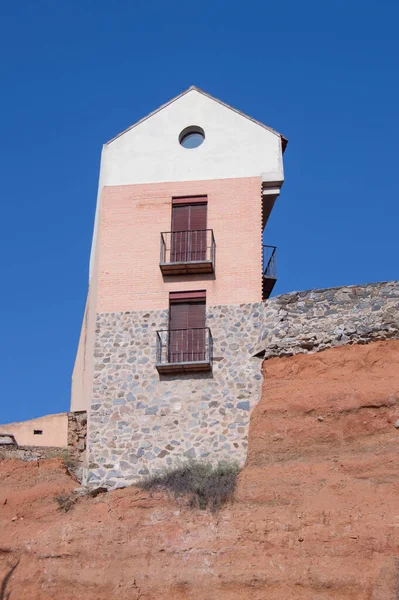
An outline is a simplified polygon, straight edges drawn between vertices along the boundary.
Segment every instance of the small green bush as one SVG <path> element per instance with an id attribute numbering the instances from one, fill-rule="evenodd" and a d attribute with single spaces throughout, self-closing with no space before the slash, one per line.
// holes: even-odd
<path id="1" fill-rule="evenodd" d="M 211 463 L 192 460 L 175 468 L 167 469 L 158 474 L 147 477 L 138 485 L 146 490 L 165 489 L 172 491 L 175 497 L 187 496 L 191 507 L 203 509 L 209 508 L 213 512 L 217 511 L 225 503 L 232 500 L 236 484 L 236 479 L 240 469 L 237 463 L 232 463 L 225 461 L 220 461 L 215 466 Z"/>

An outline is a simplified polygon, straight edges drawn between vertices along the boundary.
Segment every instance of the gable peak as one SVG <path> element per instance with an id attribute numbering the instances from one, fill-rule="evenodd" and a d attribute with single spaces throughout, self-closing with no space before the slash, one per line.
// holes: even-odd
<path id="1" fill-rule="evenodd" d="M 267 130 L 281 138 L 282 150 L 284 152 L 288 142 L 284 135 L 278 132 L 272 128 L 259 121 L 237 109 L 217 98 L 206 92 L 200 88 L 192 84 L 191 86 L 176 96 L 147 115 L 118 134 L 105 144 L 108 145 L 118 138 L 164 109 L 190 92 L 194 91 L 202 95 L 232 111 L 244 118 Z"/>

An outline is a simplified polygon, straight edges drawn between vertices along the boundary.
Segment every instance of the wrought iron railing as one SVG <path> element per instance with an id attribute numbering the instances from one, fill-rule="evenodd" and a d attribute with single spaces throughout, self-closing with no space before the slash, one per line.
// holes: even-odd
<path id="1" fill-rule="evenodd" d="M 216 248 L 214 236 L 212 228 L 204 230 L 178 231 L 161 233 L 161 241 L 160 264 L 203 262 L 211 262 L 214 266 L 215 258 L 215 248 Z"/>
<path id="2" fill-rule="evenodd" d="M 273 279 L 277 279 L 276 258 L 276 246 L 263 245 L 263 277 Z"/>
<path id="3" fill-rule="evenodd" d="M 157 331 L 157 346 L 156 350 L 157 356 L 157 365 L 164 365 L 182 363 L 198 363 L 200 362 L 212 364 L 213 354 L 213 342 L 210 328 L 206 327 L 204 328 L 195 328 Z"/>

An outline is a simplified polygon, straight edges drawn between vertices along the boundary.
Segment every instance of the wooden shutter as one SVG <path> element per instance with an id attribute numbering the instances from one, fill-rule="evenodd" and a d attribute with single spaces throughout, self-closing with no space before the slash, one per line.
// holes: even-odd
<path id="1" fill-rule="evenodd" d="M 206 230 L 207 224 L 207 204 L 195 204 L 190 206 L 190 212 L 189 227 L 191 232 L 190 234 L 190 261 L 197 261 L 206 260 L 207 246 L 207 234 Z"/>
<path id="2" fill-rule="evenodd" d="M 197 200 L 190 204 L 181 204 L 180 202 L 188 199 L 178 199 L 180 203 L 172 203 L 172 222 L 171 245 L 171 262 L 186 262 L 206 260 L 207 250 L 207 204 L 202 197 L 200 202 Z"/>
<path id="3" fill-rule="evenodd" d="M 169 322 L 169 362 L 187 362 L 187 336 L 188 314 L 188 303 L 180 302 L 176 303 L 170 304 Z"/>
<path id="4" fill-rule="evenodd" d="M 170 305 L 170 330 L 188 329 L 188 311 L 189 303 L 175 303 Z"/>
<path id="5" fill-rule="evenodd" d="M 200 203 L 202 204 L 207 202 L 207 198 L 206 194 L 201 196 L 193 196 L 177 197 L 173 197 L 172 199 L 172 203 L 173 205 L 186 204 L 195 204 Z"/>
<path id="6" fill-rule="evenodd" d="M 207 204 L 194 204 L 189 206 L 190 210 L 189 227 L 190 230 L 205 230 L 207 226 Z"/>
<path id="7" fill-rule="evenodd" d="M 189 221 L 190 205 L 172 205 L 172 231 L 175 232 L 187 231 L 189 228 Z"/>
<path id="8" fill-rule="evenodd" d="M 192 302 L 187 304 L 188 309 L 187 316 L 187 324 L 188 328 L 205 328 L 206 310 L 206 306 L 204 301 L 200 301 L 198 302 Z"/>
<path id="9" fill-rule="evenodd" d="M 171 245 L 171 262 L 185 262 L 189 259 L 187 257 L 189 245 L 189 236 L 188 229 L 189 231 L 190 205 L 172 205 L 172 222 Z"/>
<path id="10" fill-rule="evenodd" d="M 169 362 L 189 362 L 204 361 L 206 357 L 206 332 L 205 328 L 206 316 L 206 307 L 205 300 L 200 300 L 190 297 L 192 293 L 188 293 L 189 297 L 185 300 L 182 294 L 178 294 L 174 303 L 172 299 L 170 304 L 169 345 Z"/>
<path id="11" fill-rule="evenodd" d="M 206 314 L 206 307 L 205 302 L 197 302 L 187 305 L 189 306 L 188 313 L 188 335 L 187 346 L 188 356 L 194 361 L 201 361 L 205 360 L 206 342 L 205 336 L 206 336 L 205 326 Z"/>
<path id="12" fill-rule="evenodd" d="M 169 293 L 169 302 L 170 304 L 178 302 L 185 302 L 192 301 L 194 302 L 199 301 L 206 302 L 206 290 L 194 290 L 196 291 L 172 292 Z"/>

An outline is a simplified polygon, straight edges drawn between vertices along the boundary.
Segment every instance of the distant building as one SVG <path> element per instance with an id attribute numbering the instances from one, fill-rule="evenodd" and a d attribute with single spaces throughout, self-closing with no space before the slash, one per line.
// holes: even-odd
<path id="1" fill-rule="evenodd" d="M 249 408 L 259 400 L 259 359 L 251 357 L 249 348 L 258 331 L 242 326 L 250 309 L 256 315 L 256 305 L 269 296 L 276 279 L 276 248 L 262 245 L 262 234 L 283 182 L 283 154 L 287 141 L 282 135 L 193 86 L 105 144 L 102 155 L 91 259 L 88 297 L 73 375 L 71 410 L 88 412 L 87 482 L 117 487 L 183 457 L 245 460 Z"/>
<path id="2" fill-rule="evenodd" d="M 25 421 L 0 425 L 0 435 L 10 435 L 14 436 L 16 443 L 20 446 L 51 447 L 67 447 L 68 421 L 68 413 L 60 413 L 48 415 Z"/>

